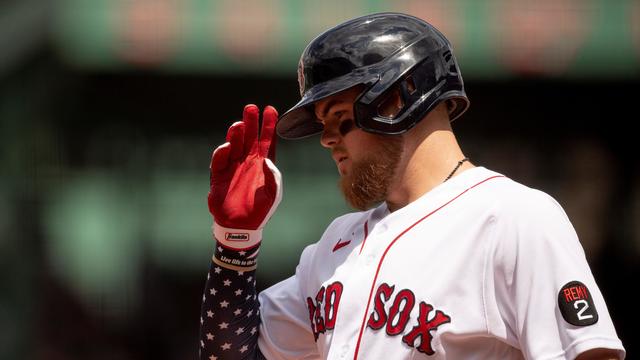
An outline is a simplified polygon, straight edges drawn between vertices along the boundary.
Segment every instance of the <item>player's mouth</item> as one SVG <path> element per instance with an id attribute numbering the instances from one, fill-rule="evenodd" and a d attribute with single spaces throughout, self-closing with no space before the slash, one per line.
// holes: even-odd
<path id="1" fill-rule="evenodd" d="M 333 156 L 332 156 L 338 168 L 340 174 L 344 176 L 346 168 L 346 163 L 349 158 L 345 155 L 341 153 L 334 153 Z"/>
<path id="2" fill-rule="evenodd" d="M 340 157 L 337 161 L 337 165 L 340 175 L 345 175 L 346 173 L 347 168 L 346 164 L 348 163 L 348 157 L 344 156 L 345 157 Z"/>

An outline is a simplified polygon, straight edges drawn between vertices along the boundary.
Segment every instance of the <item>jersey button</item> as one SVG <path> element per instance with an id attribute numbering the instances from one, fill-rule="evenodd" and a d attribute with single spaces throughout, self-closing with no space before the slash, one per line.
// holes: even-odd
<path id="1" fill-rule="evenodd" d="M 366 259 L 366 265 L 372 265 L 374 263 L 375 259 L 375 255 L 373 254 L 369 254 Z"/>
<path id="2" fill-rule="evenodd" d="M 341 349 L 340 358 L 345 358 L 347 356 L 349 349 L 349 345 L 345 344 L 346 345 L 343 345 Z"/>

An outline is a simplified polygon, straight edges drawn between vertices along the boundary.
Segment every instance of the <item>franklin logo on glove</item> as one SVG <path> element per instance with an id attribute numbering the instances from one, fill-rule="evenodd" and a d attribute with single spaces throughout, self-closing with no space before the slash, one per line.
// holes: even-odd
<path id="1" fill-rule="evenodd" d="M 228 241 L 249 241 L 249 234 L 247 233 L 225 233 L 225 240 Z"/>

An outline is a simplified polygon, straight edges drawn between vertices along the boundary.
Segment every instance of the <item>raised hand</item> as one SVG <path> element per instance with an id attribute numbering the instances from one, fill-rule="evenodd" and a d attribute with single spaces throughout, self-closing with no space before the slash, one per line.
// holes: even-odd
<path id="1" fill-rule="evenodd" d="M 212 156 L 210 168 L 211 174 L 208 202 L 209 209 L 214 218 L 214 236 L 218 241 L 231 248 L 239 249 L 251 247 L 260 242 L 263 228 L 281 200 L 282 193 L 281 174 L 274 165 L 276 141 L 274 128 L 278 117 L 276 109 L 268 105 L 263 111 L 262 128 L 258 133 L 259 121 L 259 108 L 253 104 L 245 106 L 242 121 L 234 123 L 228 130 L 226 142 L 215 150 Z"/>

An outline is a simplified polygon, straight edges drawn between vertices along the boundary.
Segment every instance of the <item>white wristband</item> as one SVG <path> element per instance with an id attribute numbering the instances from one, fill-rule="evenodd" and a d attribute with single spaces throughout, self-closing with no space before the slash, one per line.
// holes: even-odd
<path id="1" fill-rule="evenodd" d="M 262 229 L 253 230 L 241 229 L 236 229 L 224 227 L 214 222 L 213 229 L 213 233 L 216 240 L 224 245 L 224 246 L 238 250 L 250 248 L 260 243 L 262 236 Z"/>

